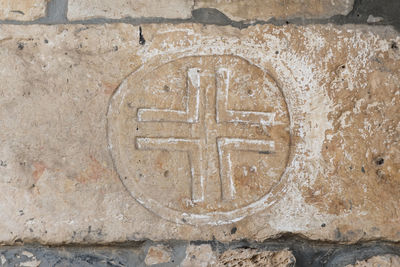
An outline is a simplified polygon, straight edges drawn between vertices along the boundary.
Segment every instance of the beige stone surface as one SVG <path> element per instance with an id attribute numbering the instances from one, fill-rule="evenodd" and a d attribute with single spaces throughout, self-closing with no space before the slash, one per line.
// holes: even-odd
<path id="1" fill-rule="evenodd" d="M 400 266 L 400 257 L 396 255 L 386 254 L 388 255 L 375 256 L 370 258 L 370 259 L 363 261 L 357 261 L 356 264 L 352 265 L 348 265 L 345 267 L 396 267 Z"/>
<path id="2" fill-rule="evenodd" d="M 272 18 L 280 19 L 299 18 L 328 18 L 337 15 L 346 15 L 353 9 L 354 0 L 337 0 L 333 1 L 329 0 L 311 0 L 301 1 L 297 0 L 293 1 L 271 0 L 254 0 L 250 1 L 246 0 L 196 0 L 194 8 L 215 8 L 220 11 L 233 20 L 268 20 Z"/>
<path id="3" fill-rule="evenodd" d="M 48 0 L 0 0 L 0 20 L 13 20 L 28 21 L 37 19 L 46 15 L 46 9 Z"/>
<path id="4" fill-rule="evenodd" d="M 234 250 L 229 250 L 225 252 L 221 255 L 219 257 L 217 266 L 225 266 L 232 267 L 236 266 L 251 267 L 291 267 L 295 266 L 296 260 L 292 253 L 288 250 L 276 251 L 258 251 L 255 249 L 238 249 Z"/>
<path id="5" fill-rule="evenodd" d="M 202 244 L 204 245 L 189 245 L 186 250 L 186 255 L 184 259 L 180 265 L 180 267 L 207 267 L 216 266 L 217 262 L 217 260 L 216 253 L 212 250 L 211 246 L 207 244 Z"/>
<path id="6" fill-rule="evenodd" d="M 139 26 L 111 24 L 99 26 L 76 25 L 40 26 L 0 26 L 0 184 L 0 215 L 0 244 L 11 244 L 15 242 L 68 243 L 106 243 L 145 239 L 160 240 L 172 239 L 229 241 L 242 239 L 263 240 L 288 232 L 314 239 L 348 242 L 375 239 L 399 241 L 400 167 L 399 149 L 400 67 L 399 34 L 389 28 L 321 25 L 311 26 L 256 26 L 241 30 L 233 28 L 197 25 L 142 25 L 145 45 L 139 44 Z"/>
<path id="7" fill-rule="evenodd" d="M 200 8 L 214 8 L 220 11 L 233 20 L 268 20 L 272 18 L 280 19 L 299 18 L 328 18 L 337 15 L 346 15 L 353 9 L 354 0 L 340 0 L 336 1 L 324 0 L 289 1 L 273 0 L 235 0 L 234 3 L 230 0 L 160 0 L 69 0 L 68 7 L 68 18 L 71 20 L 78 20 L 94 18 L 106 18 L 117 19 L 127 17 L 134 17 L 132 18 L 145 17 L 183 18 L 190 18 L 192 10 Z"/>
<path id="8" fill-rule="evenodd" d="M 170 262 L 171 260 L 171 251 L 169 248 L 162 245 L 159 245 L 155 246 L 151 246 L 148 250 L 145 260 L 145 264 L 150 266 L 152 265 Z"/>
<path id="9" fill-rule="evenodd" d="M 73 20 L 78 20 L 94 18 L 105 18 L 118 19 L 126 17 L 140 18 L 141 17 L 152 17 L 175 18 L 190 18 L 194 2 L 193 0 L 114 0 L 68 0 L 68 19 Z"/>

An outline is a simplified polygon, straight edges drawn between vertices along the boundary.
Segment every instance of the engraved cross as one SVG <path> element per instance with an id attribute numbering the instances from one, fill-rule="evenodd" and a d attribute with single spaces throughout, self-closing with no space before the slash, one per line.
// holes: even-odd
<path id="1" fill-rule="evenodd" d="M 239 123 L 266 125 L 273 125 L 275 114 L 271 112 L 245 111 L 232 110 L 228 108 L 229 93 L 231 77 L 231 72 L 226 68 L 218 68 L 215 73 L 216 81 L 214 99 L 207 94 L 207 86 L 201 84 L 201 70 L 197 68 L 191 68 L 187 70 L 185 105 L 183 110 L 160 109 L 154 108 L 140 108 L 137 112 L 138 122 L 182 122 L 197 125 L 201 130 L 200 138 L 156 138 L 136 137 L 136 149 L 145 150 L 165 150 L 186 152 L 189 157 L 191 181 L 191 196 L 193 202 L 204 202 L 204 184 L 209 160 L 218 162 L 221 187 L 221 199 L 226 200 L 234 199 L 236 190 L 234 185 L 231 155 L 231 151 L 243 151 L 259 153 L 265 151 L 273 152 L 276 144 L 271 140 L 248 139 L 227 137 L 223 136 L 220 127 L 227 124 L 233 125 Z M 211 151 L 215 151 L 218 159 L 207 159 L 212 155 Z"/>

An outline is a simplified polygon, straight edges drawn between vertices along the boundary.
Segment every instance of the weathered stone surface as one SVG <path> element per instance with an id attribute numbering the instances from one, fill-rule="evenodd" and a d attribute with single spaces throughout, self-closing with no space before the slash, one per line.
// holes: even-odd
<path id="1" fill-rule="evenodd" d="M 187 247 L 186 252 L 186 256 L 182 262 L 180 266 L 183 267 L 204 267 L 215 266 L 217 262 L 216 261 L 216 254 L 212 249 L 210 245 L 209 245 L 203 244 L 205 245 L 191 245 Z"/>
<path id="2" fill-rule="evenodd" d="M 147 238 L 155 240 L 173 239 L 230 241 L 236 239 L 263 240 L 286 232 L 297 233 L 310 238 L 346 242 L 373 239 L 400 240 L 399 215 L 399 122 L 400 36 L 388 28 L 358 28 L 351 26 L 257 26 L 241 30 L 228 27 L 208 27 L 200 25 L 142 25 L 143 40 L 139 43 L 139 27 L 122 24 L 99 26 L 0 26 L 1 131 L 0 168 L 0 212 L 6 220 L 0 220 L 0 243 L 36 241 L 44 243 L 94 243 L 119 242 Z"/>
<path id="3" fill-rule="evenodd" d="M 239 249 L 235 250 L 229 250 L 225 252 L 221 255 L 219 257 L 217 266 L 232 266 L 255 267 L 261 266 L 282 267 L 291 267 L 295 266 L 296 260 L 290 251 L 286 250 L 280 251 L 258 251 L 255 249 Z"/>
<path id="4" fill-rule="evenodd" d="M 152 265 L 164 263 L 172 261 L 171 260 L 171 250 L 166 247 L 162 245 L 158 245 L 156 246 L 151 246 L 148 250 L 145 260 L 145 264 L 148 265 Z"/>
<path id="5" fill-rule="evenodd" d="M 197 0 L 195 3 L 195 8 L 215 8 L 224 13 L 225 15 L 234 20 L 268 20 L 272 18 L 282 19 L 297 18 L 328 18 L 337 15 L 346 15 L 353 9 L 354 0 L 341 0 L 337 1 L 323 0 L 290 1 L 272 0 L 255 0 L 251 1 L 243 0 L 237 0 L 233 2 L 230 0 Z"/>
<path id="6" fill-rule="evenodd" d="M 111 0 L 113 1 L 105 0 L 69 0 L 68 5 L 68 19 L 73 20 L 96 18 L 108 18 L 117 19 L 127 17 L 139 18 L 142 17 L 152 17 L 175 18 L 190 18 L 194 0 L 156 0 L 158 1 L 150 0 Z"/>
<path id="7" fill-rule="evenodd" d="M 21 1 L 11 0 L 0 0 L 0 20 L 16 20 L 25 21 L 34 20 L 41 17 L 45 16 L 46 8 L 48 0 L 25 0 Z"/>
<path id="8" fill-rule="evenodd" d="M 355 0 L 343 0 L 337 1 L 323 0 L 291 1 L 269 0 L 257 0 L 253 1 L 241 0 L 233 2 L 230 0 L 200 0 L 196 1 L 192 0 L 176 0 L 170 1 L 164 0 L 160 1 L 148 0 L 116 0 L 69 0 L 68 9 L 68 18 L 71 20 L 77 20 L 95 18 L 110 18 L 115 19 L 127 17 L 131 17 L 135 18 L 142 17 L 186 18 L 191 17 L 191 10 L 201 8 L 214 8 L 222 12 L 230 18 L 234 20 L 268 20 L 272 18 L 283 19 L 296 18 L 300 17 L 305 18 L 328 18 L 337 15 L 347 15 L 352 9 Z"/>
<path id="9" fill-rule="evenodd" d="M 345 267 L 395 267 L 400 266 L 400 257 L 396 255 L 391 255 L 387 254 L 389 255 L 376 256 L 364 261 L 358 261 L 356 264 L 352 265 L 348 265 Z"/>

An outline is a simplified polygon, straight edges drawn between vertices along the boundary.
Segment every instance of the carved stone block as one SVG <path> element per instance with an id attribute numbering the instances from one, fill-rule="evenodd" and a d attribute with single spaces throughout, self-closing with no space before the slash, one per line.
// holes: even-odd
<path id="1" fill-rule="evenodd" d="M 399 217 L 400 194 L 399 179 L 400 68 L 399 35 L 389 28 L 344 26 L 256 26 L 245 29 L 197 25 L 146 25 L 141 27 L 123 24 L 98 26 L 79 25 L 37 26 L 21 26 L 1 25 L 0 30 L 0 213 L 5 220 L 0 220 L 0 243 L 38 241 L 44 243 L 104 243 L 146 239 L 159 240 L 171 239 L 232 241 L 236 239 L 263 240 L 285 233 L 300 234 L 313 239 L 347 242 L 370 239 L 400 240 Z"/>

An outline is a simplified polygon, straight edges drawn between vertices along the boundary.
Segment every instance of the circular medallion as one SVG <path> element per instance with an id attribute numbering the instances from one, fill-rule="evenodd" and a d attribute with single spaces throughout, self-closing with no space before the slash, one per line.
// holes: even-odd
<path id="1" fill-rule="evenodd" d="M 225 56 L 198 56 L 184 57 L 158 65 L 156 61 L 146 64 L 125 79 L 111 99 L 108 115 L 108 131 L 110 152 L 121 180 L 134 198 L 151 211 L 168 220 L 179 223 L 200 224 L 221 224 L 234 222 L 270 205 L 279 197 L 282 184 L 281 178 L 289 159 L 290 127 L 288 109 L 283 95 L 276 83 L 266 71 L 237 56 L 227 55 Z"/>

